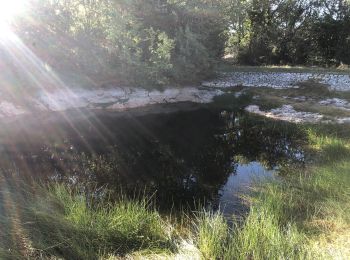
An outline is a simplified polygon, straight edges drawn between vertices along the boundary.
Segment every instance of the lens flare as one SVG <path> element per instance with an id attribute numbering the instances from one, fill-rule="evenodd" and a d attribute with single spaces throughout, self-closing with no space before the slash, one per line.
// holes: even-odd
<path id="1" fill-rule="evenodd" d="M 28 0 L 1 0 L 0 3 L 0 24 L 7 24 L 13 20 L 16 16 L 24 12 L 25 11 Z"/>
<path id="2" fill-rule="evenodd" d="M 16 17 L 17 16 L 23 14 L 27 7 L 28 1 L 29 0 L 0 0 L 0 38 L 3 39 L 10 37 L 11 29 L 10 30 L 10 25 Z"/>

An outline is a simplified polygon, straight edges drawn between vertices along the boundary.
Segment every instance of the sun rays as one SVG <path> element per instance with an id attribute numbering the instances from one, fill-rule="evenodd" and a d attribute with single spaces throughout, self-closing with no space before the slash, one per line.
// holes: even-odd
<path id="1" fill-rule="evenodd" d="M 28 116 L 33 117 L 33 121 L 39 121 L 35 127 L 40 128 L 43 118 L 44 111 L 36 112 L 43 109 L 36 110 L 33 102 L 39 100 L 38 96 L 43 95 L 50 96 L 49 92 L 62 90 L 67 95 L 66 99 L 73 103 L 75 99 L 68 98 L 75 95 L 70 85 L 65 83 L 56 72 L 40 54 L 36 49 L 35 45 L 26 42 L 22 35 L 17 32 L 11 26 L 9 20 L 2 18 L 0 22 L 0 98 L 0 103 L 8 101 L 28 111 Z M 16 137 L 7 137 L 6 142 L 12 149 L 11 153 L 15 155 L 21 153 L 16 143 L 21 141 L 26 149 L 31 149 L 35 144 L 29 135 L 30 129 L 34 129 L 29 125 L 24 125 L 26 120 L 21 119 L 16 120 L 12 125 L 14 132 L 21 131 L 23 136 L 29 136 L 16 141 Z M 85 118 L 90 124 L 102 144 L 108 144 L 107 138 L 112 135 L 95 114 L 82 110 L 71 103 L 71 107 L 75 107 L 76 112 L 80 118 Z M 49 142 L 56 139 L 64 140 L 64 130 L 59 128 L 63 126 L 58 126 L 59 129 L 53 129 L 46 124 L 42 129 L 37 129 L 40 134 L 43 142 Z M 79 137 L 86 148 L 92 154 L 96 153 L 91 145 L 85 138 L 77 127 L 69 113 L 61 112 L 60 116 L 72 130 Z M 23 170 L 30 172 L 30 167 L 25 160 L 18 162 Z M 57 160 L 57 162 L 62 170 L 66 171 L 70 164 Z M 55 106 L 56 99 L 51 99 L 50 103 Z M 44 110 L 51 111 L 49 107 Z M 47 43 L 49 48 L 51 43 Z"/>
<path id="2" fill-rule="evenodd" d="M 8 28 L 10 23 L 19 15 L 24 14 L 28 7 L 28 0 L 14 0 L 6 1 L 8 0 L 4 1 L 0 1 L 0 34 L 2 37 L 7 35 L 9 32 Z"/>

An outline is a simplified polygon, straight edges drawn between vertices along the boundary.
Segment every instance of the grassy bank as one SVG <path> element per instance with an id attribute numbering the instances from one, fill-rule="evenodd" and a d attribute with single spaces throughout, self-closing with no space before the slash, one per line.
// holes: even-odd
<path id="1" fill-rule="evenodd" d="M 0 259 L 52 259 L 52 257 L 68 259 L 118 259 L 125 256 L 172 259 L 180 256 L 184 259 L 286 259 L 347 259 L 350 255 L 350 136 L 346 126 L 302 126 L 304 133 L 308 136 L 309 144 L 306 148 L 311 156 L 311 165 L 304 169 L 282 168 L 283 178 L 263 183 L 257 183 L 247 200 L 251 207 L 244 219 L 234 220 L 230 226 L 221 214 L 201 211 L 189 216 L 178 217 L 188 221 L 169 221 L 169 216 L 161 216 L 148 199 L 142 198 L 129 199 L 124 197 L 115 202 L 98 202 L 96 194 L 90 195 L 75 191 L 62 185 L 43 186 L 22 184 L 16 178 L 16 173 L 3 175 L 0 179 L 0 228 Z M 184 239 L 191 247 L 185 256 L 182 252 Z"/>
<path id="2" fill-rule="evenodd" d="M 285 73 L 324 73 L 341 74 L 339 75 L 346 74 L 350 74 L 350 70 L 348 66 L 330 67 L 306 66 L 290 66 L 286 65 L 276 66 L 271 65 L 263 66 L 250 66 L 238 65 L 229 60 L 223 60 L 219 65 L 218 70 L 221 72 L 258 72 Z"/>
<path id="3" fill-rule="evenodd" d="M 53 256 L 65 259 L 104 259 L 116 255 L 121 256 L 134 251 L 155 252 L 170 252 L 173 247 L 171 227 L 162 219 L 157 211 L 150 206 L 150 202 L 146 199 L 132 199 L 122 198 L 116 203 L 107 203 L 93 202 L 92 197 L 86 197 L 62 185 L 56 185 L 45 188 L 36 187 L 35 191 L 30 192 L 28 187 L 20 187 L 14 183 L 2 181 L 1 198 L 3 207 L 0 215 L 2 236 L 0 242 L 0 259 L 21 259 L 25 257 L 31 259 L 47 259 Z"/>
<path id="4" fill-rule="evenodd" d="M 232 231 L 228 229 L 223 218 L 218 215 L 203 215 L 199 223 L 199 248 L 208 259 L 320 259 L 347 259 L 350 255 L 350 170 L 350 144 L 345 127 L 326 127 L 322 128 L 311 128 L 307 130 L 310 143 L 310 152 L 314 153 L 314 165 L 305 170 L 288 170 L 283 181 L 257 184 L 255 191 L 250 197 L 251 205 L 250 211 L 244 223 L 235 225 Z M 225 237 L 219 242 L 213 238 Z"/>

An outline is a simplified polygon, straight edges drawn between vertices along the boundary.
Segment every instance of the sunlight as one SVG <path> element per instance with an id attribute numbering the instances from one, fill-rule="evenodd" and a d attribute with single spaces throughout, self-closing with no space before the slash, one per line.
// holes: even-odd
<path id="1" fill-rule="evenodd" d="M 25 10 L 27 2 L 29 2 L 26 0 L 12 0 L 8 1 L 1 1 L 0 4 L 0 21 L 1 23 L 10 21 L 17 15 L 21 14 Z"/>
<path id="2" fill-rule="evenodd" d="M 1 1 L 0 4 L 0 28 L 1 32 L 5 31 L 8 26 L 8 25 L 16 16 L 21 14 L 25 11 L 28 0 L 13 0 L 7 1 Z"/>

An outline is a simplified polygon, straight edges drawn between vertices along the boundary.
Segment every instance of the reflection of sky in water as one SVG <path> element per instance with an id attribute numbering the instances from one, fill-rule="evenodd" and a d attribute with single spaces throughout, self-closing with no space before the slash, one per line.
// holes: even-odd
<path id="1" fill-rule="evenodd" d="M 233 214 L 237 213 L 237 211 L 242 210 L 242 205 L 241 200 L 238 195 L 247 192 L 252 185 L 255 181 L 260 180 L 267 178 L 274 178 L 274 170 L 267 170 L 258 162 L 252 162 L 247 164 L 239 164 L 235 172 L 230 175 L 226 183 L 222 187 L 219 191 L 220 198 L 219 199 L 220 208 L 224 215 L 228 217 Z"/>

